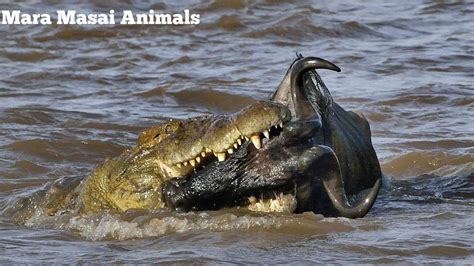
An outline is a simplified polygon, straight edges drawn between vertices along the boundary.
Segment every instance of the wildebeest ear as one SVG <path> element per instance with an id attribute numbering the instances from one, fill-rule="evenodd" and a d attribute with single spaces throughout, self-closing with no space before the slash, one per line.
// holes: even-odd
<path id="1" fill-rule="evenodd" d="M 277 87 L 275 92 L 272 94 L 271 99 L 272 101 L 281 103 L 288 106 L 288 102 L 290 89 L 290 72 L 294 64 L 299 60 L 303 58 L 302 54 L 298 52 L 296 52 L 296 59 L 292 62 L 290 66 L 286 72 L 284 77 L 280 83 Z"/>
<path id="2" fill-rule="evenodd" d="M 290 74 L 291 68 L 293 64 L 292 64 L 285 74 L 285 75 L 280 83 L 271 97 L 271 100 L 282 104 L 288 106 L 289 95 L 290 91 Z"/>

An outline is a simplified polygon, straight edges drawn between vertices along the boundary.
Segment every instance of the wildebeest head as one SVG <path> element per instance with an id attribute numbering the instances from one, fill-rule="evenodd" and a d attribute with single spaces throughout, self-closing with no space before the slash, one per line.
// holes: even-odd
<path id="1" fill-rule="evenodd" d="M 362 117 L 351 112 L 347 112 L 334 102 L 328 90 L 315 69 L 328 69 L 340 72 L 339 68 L 330 62 L 320 58 L 312 57 L 304 58 L 299 54 L 270 100 L 288 106 L 293 118 L 281 129 L 270 130 L 269 134 L 261 136 L 263 143 L 262 147 L 244 144 L 226 160 L 222 162 L 213 162 L 200 171 L 189 177 L 170 181 L 163 188 L 163 196 L 168 206 L 184 210 L 195 209 L 217 209 L 222 207 L 249 204 L 248 198 L 263 197 L 271 197 L 281 192 L 295 195 L 297 202 L 296 211 L 313 211 L 325 214 L 355 218 L 364 216 L 372 206 L 379 190 L 381 173 L 377 158 L 370 140 L 370 131 L 367 121 Z M 356 202 L 350 205 L 346 191 L 358 196 Z"/>

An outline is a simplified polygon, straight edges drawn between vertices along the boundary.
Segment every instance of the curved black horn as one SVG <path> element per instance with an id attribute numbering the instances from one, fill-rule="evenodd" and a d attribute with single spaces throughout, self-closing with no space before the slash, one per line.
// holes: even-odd
<path id="1" fill-rule="evenodd" d="M 337 72 L 341 72 L 341 69 L 333 63 L 321 58 L 315 57 L 306 57 L 296 61 L 293 65 L 291 69 L 291 86 L 296 87 L 301 80 L 304 74 L 308 71 L 315 69 L 325 69 L 332 70 Z"/>
<path id="2" fill-rule="evenodd" d="M 307 72 L 316 69 L 327 69 L 339 72 L 342 70 L 334 64 L 328 61 L 321 58 L 315 57 L 307 57 L 298 60 L 294 63 L 289 72 L 290 78 L 290 85 L 291 97 L 294 109 L 294 114 L 297 119 L 302 120 L 309 120 L 314 119 L 316 115 L 318 115 L 308 101 L 308 98 L 302 84 L 303 75 Z"/>
<path id="3" fill-rule="evenodd" d="M 304 74 L 307 71 L 314 69 L 327 69 L 338 72 L 341 72 L 341 69 L 333 63 L 329 62 L 328 60 L 317 57 L 312 56 L 308 57 L 304 57 L 296 61 L 293 65 L 291 70 L 295 75 L 297 78 L 299 73 L 300 75 Z"/>
<path id="4" fill-rule="evenodd" d="M 340 216 L 350 218 L 360 218 L 366 215 L 374 203 L 381 185 L 380 178 L 376 180 L 373 186 L 353 204 L 350 204 L 345 192 L 344 185 L 340 169 L 339 162 L 335 153 L 330 147 L 322 145 L 318 145 L 314 151 L 318 159 L 314 162 L 317 164 L 315 169 L 313 169 L 314 173 L 318 175 L 322 182 L 325 190 L 332 204 L 336 211 L 337 216 Z"/>

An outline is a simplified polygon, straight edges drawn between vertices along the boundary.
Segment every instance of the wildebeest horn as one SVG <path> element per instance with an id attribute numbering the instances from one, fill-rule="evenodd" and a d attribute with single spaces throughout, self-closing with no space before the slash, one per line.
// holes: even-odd
<path id="1" fill-rule="evenodd" d="M 294 112 L 297 118 L 303 120 L 312 118 L 315 114 L 315 110 L 308 104 L 308 97 L 305 92 L 303 88 L 302 83 L 303 75 L 307 72 L 311 70 L 318 69 L 327 69 L 339 72 L 342 70 L 334 64 L 324 59 L 316 57 L 305 57 L 297 60 L 292 66 L 290 70 L 290 80 L 291 96 L 295 111 Z"/>
<path id="2" fill-rule="evenodd" d="M 330 147 L 323 145 L 319 145 L 313 148 L 314 155 L 317 160 L 314 160 L 315 164 L 312 170 L 321 180 L 324 188 L 333 206 L 337 212 L 335 216 L 340 216 L 350 218 L 360 218 L 366 215 L 374 203 L 380 188 L 380 179 L 377 179 L 373 186 L 366 192 L 362 194 L 359 194 L 358 200 L 352 204 L 350 204 L 347 198 L 340 168 L 339 162 L 335 153 Z"/>
<path id="3" fill-rule="evenodd" d="M 314 69 L 325 69 L 332 70 L 337 72 L 341 72 L 341 69 L 333 63 L 324 59 L 316 57 L 304 57 L 302 58 L 297 60 L 293 65 L 291 70 L 295 78 L 295 82 L 296 82 L 301 79 L 303 74 L 308 71 Z M 296 84 L 292 82 L 293 86 L 294 85 Z"/>

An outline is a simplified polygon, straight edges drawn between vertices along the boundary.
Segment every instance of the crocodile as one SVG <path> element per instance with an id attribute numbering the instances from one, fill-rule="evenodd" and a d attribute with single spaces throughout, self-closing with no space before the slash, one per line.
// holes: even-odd
<path id="1" fill-rule="evenodd" d="M 207 115 L 182 120 L 176 119 L 168 121 L 146 130 L 140 134 L 134 147 L 127 149 L 115 158 L 107 159 L 93 170 L 90 175 L 84 178 L 76 176 L 62 178 L 47 184 L 30 195 L 17 199 L 4 212 L 10 217 L 19 222 L 26 220 L 39 210 L 42 214 L 50 216 L 67 213 L 89 214 L 107 210 L 121 212 L 131 209 L 146 209 L 150 210 L 164 208 L 161 186 L 168 180 L 178 177 L 185 178 L 195 173 L 213 161 L 221 162 L 246 142 L 254 141 L 261 134 L 273 127 L 282 127 L 291 119 L 291 113 L 283 104 L 266 101 L 258 101 L 235 113 L 228 115 Z"/>

